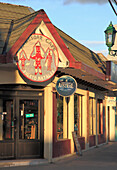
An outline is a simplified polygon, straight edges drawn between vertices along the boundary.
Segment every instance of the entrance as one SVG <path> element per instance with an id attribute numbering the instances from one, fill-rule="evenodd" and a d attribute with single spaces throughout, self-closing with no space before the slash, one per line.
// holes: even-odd
<path id="1" fill-rule="evenodd" d="M 43 102 L 42 97 L 34 98 L 29 99 L 31 98 L 22 97 L 24 98 L 19 97 L 16 97 L 8 99 L 5 98 L 0 100 L 0 159 L 7 159 L 11 158 L 15 159 L 20 158 L 38 158 L 43 157 Z"/>

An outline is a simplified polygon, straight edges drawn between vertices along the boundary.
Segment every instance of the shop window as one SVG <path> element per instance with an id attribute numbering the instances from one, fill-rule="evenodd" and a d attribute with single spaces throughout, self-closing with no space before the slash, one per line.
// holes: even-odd
<path id="1" fill-rule="evenodd" d="M 38 100 L 20 100 L 20 121 L 19 134 L 19 138 L 22 139 L 39 139 L 40 137 L 40 127 L 38 111 Z"/>
<path id="2" fill-rule="evenodd" d="M 93 107 L 94 109 L 93 104 L 93 98 L 90 97 L 89 100 L 89 135 L 93 135 L 94 133 L 94 132 L 93 129 L 94 131 L 93 124 L 94 124 L 93 119 Z"/>
<path id="3" fill-rule="evenodd" d="M 2 111 L 0 115 L 0 140 L 5 140 L 14 139 L 14 127 L 13 112 L 13 100 L 0 100 L 0 108 Z"/>
<path id="4" fill-rule="evenodd" d="M 98 124 L 97 130 L 98 128 L 98 134 L 103 134 L 103 122 L 104 124 L 103 119 L 103 100 L 99 99 L 98 98 L 97 105 L 97 117 L 98 121 L 97 126 Z"/>
<path id="5" fill-rule="evenodd" d="M 57 139 L 63 139 L 63 97 L 62 97 L 58 95 L 57 96 Z"/>
<path id="6" fill-rule="evenodd" d="M 82 119 L 83 115 L 82 104 L 83 106 L 83 102 L 82 99 L 83 101 L 83 96 L 76 94 L 74 96 L 74 131 L 76 131 L 77 135 L 78 136 L 82 136 L 82 131 L 83 123 Z"/>
<path id="7" fill-rule="evenodd" d="M 57 140 L 62 139 L 66 139 L 67 137 L 67 106 L 66 108 L 67 102 L 66 98 L 63 97 L 58 95 L 57 93 Z"/>

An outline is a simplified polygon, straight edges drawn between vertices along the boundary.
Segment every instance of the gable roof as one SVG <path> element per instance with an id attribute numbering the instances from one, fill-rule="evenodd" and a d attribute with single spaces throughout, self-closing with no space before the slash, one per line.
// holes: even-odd
<path id="1" fill-rule="evenodd" d="M 6 20 L 8 19 L 9 20 L 18 19 L 30 14 L 31 13 L 35 11 L 30 7 L 18 5 L 11 4 L 5 3 L 0 2 L 0 18 L 2 18 Z"/>
<path id="2" fill-rule="evenodd" d="M 11 30 L 9 37 L 9 40 L 8 40 L 5 52 L 6 53 L 10 50 L 15 43 L 26 29 L 30 24 L 34 18 L 35 18 L 38 13 L 39 12 L 34 12 L 36 13 L 33 13 L 24 17 L 20 19 L 14 20 L 11 26 L 12 27 Z"/>
<path id="3" fill-rule="evenodd" d="M 26 16 L 31 14 L 31 13 L 35 11 L 32 8 L 24 6 L 14 5 L 5 3 L 1 3 L 0 1 L 0 54 L 2 54 L 6 53 L 6 46 L 9 36 L 10 38 L 10 33 L 12 30 L 14 25 L 13 21 L 16 20 L 17 23 L 18 23 L 17 19 L 18 20 L 22 17 L 26 17 Z M 13 39 L 17 37 L 14 37 L 16 36 L 12 37 L 12 44 L 10 46 L 14 43 Z M 20 32 L 19 35 L 20 37 Z"/>
<path id="4" fill-rule="evenodd" d="M 58 33 L 53 25 L 47 15 L 43 9 L 40 10 L 32 14 L 30 14 L 30 23 L 28 20 L 28 25 L 29 26 L 25 27 L 25 31 L 23 32 L 22 30 L 22 33 L 10 49 L 7 54 L 6 60 L 8 61 L 6 62 L 11 62 L 13 61 L 13 57 L 19 49 L 29 37 L 33 32 L 39 25 L 42 22 L 40 21 L 44 21 L 44 22 L 46 26 L 57 43 L 62 50 L 63 52 L 70 62 L 75 62 L 75 60 L 73 56 L 72 56 L 70 52 L 65 45 L 63 41 L 60 37 Z"/>
<path id="5" fill-rule="evenodd" d="M 29 7 L 17 6 L 17 10 L 14 9 L 14 4 L 13 6 L 11 5 L 5 4 L 4 9 L 7 8 L 7 13 L 9 9 L 11 13 L 11 15 L 8 16 L 10 17 L 6 17 L 4 12 L 4 17 L 2 18 L 3 22 L 4 20 L 3 25 L 1 21 L 0 26 L 1 39 L 0 44 L 0 54 L 6 54 L 5 58 L 4 56 L 0 57 L 5 59 L 6 56 L 6 62 L 13 62 L 13 58 L 14 56 L 22 45 L 24 44 L 27 39 L 33 32 L 41 22 L 42 20 L 45 23 L 48 29 L 59 46 L 62 50 L 65 55 L 68 59 L 70 63 L 69 67 L 72 67 L 77 69 L 81 69 L 87 70 L 93 74 L 94 72 L 101 77 L 105 78 L 106 65 L 106 61 L 102 61 L 101 57 L 78 42 L 76 41 L 72 38 L 56 27 L 52 24 L 44 10 L 40 10 L 32 13 L 33 12 L 29 10 Z M 12 16 L 12 12 L 16 14 L 15 15 L 14 14 L 12 19 Z M 99 74 L 96 73 L 97 70 Z M 3 3 L 1 6 L 3 7 Z M 7 6 L 12 7 L 8 8 L 9 7 Z"/>
<path id="6" fill-rule="evenodd" d="M 74 57 L 76 61 L 84 63 L 88 66 L 89 66 L 100 72 L 105 74 L 106 72 L 106 62 L 103 60 L 102 60 L 101 56 L 95 53 L 75 40 L 65 33 L 56 27 L 56 29 L 60 36 L 63 40 L 64 42 L 67 46 L 67 47 L 71 53 L 73 57 Z"/>

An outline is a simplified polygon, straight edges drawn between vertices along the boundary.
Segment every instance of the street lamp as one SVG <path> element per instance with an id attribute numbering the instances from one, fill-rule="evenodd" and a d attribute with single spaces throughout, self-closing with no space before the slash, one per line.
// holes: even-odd
<path id="1" fill-rule="evenodd" d="M 106 44 L 109 48 L 108 51 L 109 49 L 109 53 L 110 55 L 111 48 L 114 44 L 115 35 L 116 31 L 114 27 L 113 26 L 112 22 L 110 22 L 110 24 L 104 32 L 105 32 Z"/>

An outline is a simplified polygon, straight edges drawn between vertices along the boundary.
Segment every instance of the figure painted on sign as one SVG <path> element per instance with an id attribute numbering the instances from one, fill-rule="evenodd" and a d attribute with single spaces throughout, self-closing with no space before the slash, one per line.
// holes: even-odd
<path id="1" fill-rule="evenodd" d="M 46 58 L 46 61 L 45 61 L 47 64 L 47 70 L 50 71 L 51 71 L 52 58 L 52 51 L 50 49 Z"/>
<path id="2" fill-rule="evenodd" d="M 38 71 L 39 68 L 39 74 L 42 75 L 42 71 L 41 60 L 45 58 L 46 57 L 42 56 L 42 48 L 39 42 L 39 40 L 35 45 L 32 53 L 31 54 L 30 58 L 34 59 L 35 61 L 35 75 L 37 75 Z"/>
<path id="3" fill-rule="evenodd" d="M 22 71 L 23 70 L 25 70 L 25 65 L 26 55 L 23 49 L 20 54 L 19 60 L 21 60 Z"/>

